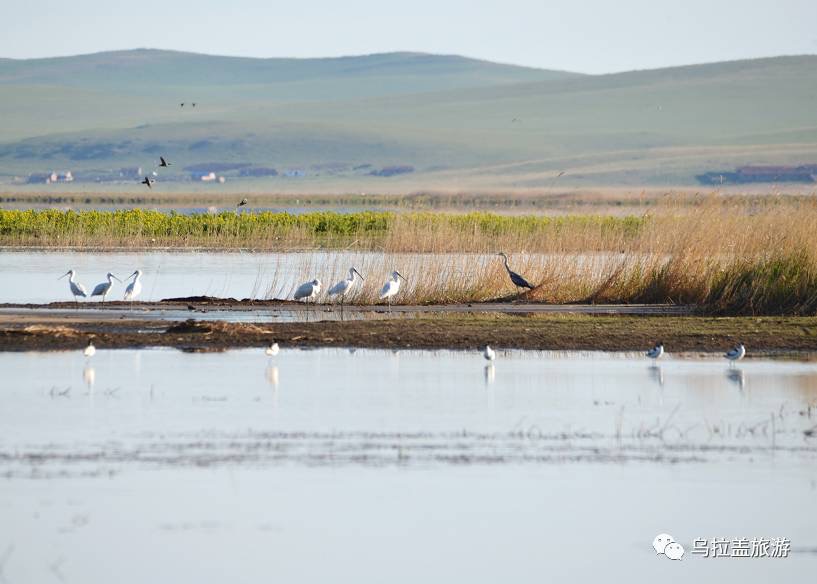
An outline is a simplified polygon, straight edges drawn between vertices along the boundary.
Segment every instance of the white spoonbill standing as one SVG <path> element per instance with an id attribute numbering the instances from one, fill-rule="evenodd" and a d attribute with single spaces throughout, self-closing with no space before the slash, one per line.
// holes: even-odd
<path id="1" fill-rule="evenodd" d="M 58 279 L 61 279 L 67 276 L 69 277 L 69 288 L 71 292 L 74 297 L 75 302 L 78 304 L 78 297 L 87 297 L 87 291 L 83 284 L 75 281 L 76 272 L 72 269 Z"/>
<path id="2" fill-rule="evenodd" d="M 356 283 L 356 276 L 358 276 L 362 282 L 366 279 L 353 267 L 350 267 L 348 274 L 348 278 L 339 281 L 328 290 L 328 296 L 340 296 L 341 302 L 341 306 L 343 306 L 344 296 L 350 291 L 351 291 Z"/>
<path id="3" fill-rule="evenodd" d="M 739 344 L 728 351 L 724 355 L 724 357 L 729 360 L 731 364 L 742 359 L 746 355 L 746 350 L 743 344 Z"/>
<path id="4" fill-rule="evenodd" d="M 89 339 L 88 343 L 83 352 L 84 356 L 89 358 L 93 356 L 95 354 L 96 350 L 95 345 L 94 347 L 92 339 Z"/>
<path id="5" fill-rule="evenodd" d="M 294 294 L 294 300 L 305 300 L 308 306 L 310 298 L 314 303 L 321 290 L 322 285 L 320 280 L 316 278 L 312 281 L 301 284 L 296 290 Z"/>
<path id="6" fill-rule="evenodd" d="M 397 270 L 393 271 L 390 279 L 385 284 L 381 290 L 379 296 L 380 300 L 386 299 L 388 302 L 390 312 L 391 298 L 399 293 L 400 285 L 400 279 L 406 280 Z"/>
<path id="7" fill-rule="evenodd" d="M 102 296 L 102 303 L 104 303 L 106 296 L 110 291 L 113 285 L 113 279 L 123 282 L 117 277 L 109 272 L 107 275 L 107 282 L 100 283 L 94 288 L 91 294 L 91 297 L 98 296 Z"/>
<path id="8" fill-rule="evenodd" d="M 280 349 L 277 342 L 271 342 L 265 350 L 265 354 L 268 356 L 273 357 L 278 355 Z"/>
<path id="9" fill-rule="evenodd" d="M 140 279 L 143 273 L 142 271 L 137 269 L 136 271 L 127 278 L 128 280 L 133 277 L 134 279 L 126 288 L 124 296 L 124 300 L 128 301 L 132 301 L 136 299 L 140 294 L 142 289 L 142 285 Z"/>
<path id="10" fill-rule="evenodd" d="M 487 344 L 484 348 L 483 353 L 483 357 L 488 361 L 494 361 L 496 357 L 496 353 L 494 349 L 493 349 L 488 345 Z"/>

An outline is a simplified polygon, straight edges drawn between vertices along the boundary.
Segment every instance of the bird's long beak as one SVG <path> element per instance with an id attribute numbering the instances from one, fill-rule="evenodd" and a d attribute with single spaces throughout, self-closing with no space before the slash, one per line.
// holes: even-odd
<path id="1" fill-rule="evenodd" d="M 352 268 L 355 273 L 363 280 L 365 281 L 365 278 L 361 275 L 359 271 L 358 271 L 354 268 Z"/>
<path id="2" fill-rule="evenodd" d="M 112 274 L 110 275 L 115 279 L 120 282 L 122 282 L 122 280 L 116 276 Z"/>
<path id="3" fill-rule="evenodd" d="M 66 273 L 59 277 L 58 280 L 63 278 L 69 275 L 70 273 L 70 271 Z"/>
<path id="4" fill-rule="evenodd" d="M 129 279 L 137 275 L 137 271 L 136 271 L 126 278 Z"/>
<path id="5" fill-rule="evenodd" d="M 399 272 L 395 271 L 400 278 L 404 280 L 404 282 L 408 282 L 407 281 Z"/>

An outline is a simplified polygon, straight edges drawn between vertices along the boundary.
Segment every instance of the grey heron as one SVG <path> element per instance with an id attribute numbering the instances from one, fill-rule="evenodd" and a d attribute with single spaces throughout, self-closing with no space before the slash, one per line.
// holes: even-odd
<path id="1" fill-rule="evenodd" d="M 508 257 L 504 252 L 499 252 L 497 255 L 501 256 L 504 260 L 504 265 L 512 282 L 517 287 L 517 299 L 519 298 L 520 288 L 526 288 L 533 290 L 535 287 L 528 282 L 519 274 L 513 271 L 509 268 Z"/>

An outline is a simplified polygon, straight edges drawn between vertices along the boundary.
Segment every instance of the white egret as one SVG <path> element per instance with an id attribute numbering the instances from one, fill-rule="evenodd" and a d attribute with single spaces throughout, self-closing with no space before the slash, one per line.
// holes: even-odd
<path id="1" fill-rule="evenodd" d="M 648 357 L 655 360 L 659 359 L 664 353 L 664 348 L 663 343 L 659 343 L 655 345 L 652 349 L 649 350 L 644 354 Z"/>
<path id="2" fill-rule="evenodd" d="M 484 348 L 483 353 L 483 357 L 488 361 L 494 361 L 496 357 L 496 352 L 488 345 L 487 344 Z"/>
<path id="3" fill-rule="evenodd" d="M 392 274 L 390 280 L 387 281 L 381 290 L 379 296 L 380 300 L 387 299 L 389 306 L 390 311 L 391 297 L 392 297 L 398 294 L 400 287 L 400 278 L 407 282 L 405 278 L 396 270 Z"/>
<path id="4" fill-rule="evenodd" d="M 348 278 L 341 280 L 331 287 L 328 291 L 328 296 L 340 296 L 342 308 L 345 296 L 354 286 L 356 282 L 355 276 L 359 276 L 362 282 L 366 279 L 353 267 L 350 267 L 348 274 Z"/>
<path id="5" fill-rule="evenodd" d="M 94 288 L 91 294 L 91 297 L 98 296 L 102 296 L 102 303 L 104 303 L 106 296 L 110 291 L 112 287 L 113 283 L 113 279 L 123 282 L 117 277 L 109 272 L 107 275 L 107 282 L 100 283 Z"/>
<path id="6" fill-rule="evenodd" d="M 306 300 L 307 302 L 311 299 L 316 299 L 321 289 L 322 284 L 318 278 L 311 281 L 301 284 L 296 290 L 294 294 L 294 300 Z"/>
<path id="7" fill-rule="evenodd" d="M 739 344 L 724 354 L 724 357 L 729 360 L 733 365 L 735 361 L 741 360 L 746 355 L 746 350 L 743 344 Z"/>
<path id="8" fill-rule="evenodd" d="M 96 350 L 95 345 L 94 347 L 92 339 L 89 339 L 88 343 L 83 352 L 84 356 L 89 358 L 93 356 L 95 354 Z"/>
<path id="9" fill-rule="evenodd" d="M 72 269 L 58 279 L 61 279 L 67 276 L 69 277 L 69 288 L 71 292 L 74 297 L 74 301 L 78 303 L 77 297 L 87 297 L 87 291 L 83 284 L 75 281 L 76 272 Z"/>
<path id="10" fill-rule="evenodd" d="M 265 350 L 265 354 L 268 356 L 273 357 L 277 355 L 278 355 L 280 349 L 278 343 L 276 342 L 272 342 Z"/>
<path id="11" fill-rule="evenodd" d="M 519 297 L 521 288 L 527 288 L 532 290 L 536 287 L 532 285 L 519 274 L 513 271 L 509 268 L 508 257 L 504 252 L 499 252 L 498 255 L 504 259 L 504 264 L 512 283 L 517 287 L 517 301 Z"/>
<path id="12" fill-rule="evenodd" d="M 142 285 L 140 279 L 143 273 L 142 271 L 137 269 L 136 271 L 127 278 L 128 280 L 133 277 L 134 279 L 126 288 L 124 296 L 124 300 L 128 301 L 132 301 L 136 299 L 140 294 L 142 289 Z"/>

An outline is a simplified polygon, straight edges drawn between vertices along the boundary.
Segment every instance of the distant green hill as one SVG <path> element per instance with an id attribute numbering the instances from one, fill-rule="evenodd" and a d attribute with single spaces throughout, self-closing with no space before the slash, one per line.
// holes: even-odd
<path id="1" fill-rule="evenodd" d="M 696 173 L 751 163 L 817 163 L 817 56 L 785 57 L 592 76 L 503 65 L 454 56 L 401 53 L 332 59 L 250 59 L 147 50 L 139 50 L 62 58 L 0 62 L 0 181 L 25 180 L 29 174 L 71 170 L 80 181 L 114 180 L 122 167 L 150 167 L 160 154 L 169 158 L 175 165 L 161 176 L 157 188 L 189 189 L 208 164 L 231 183 L 251 189 L 285 190 L 315 183 L 324 190 L 417 190 L 433 188 L 538 188 L 552 186 L 562 170 L 559 185 L 693 185 Z"/>

